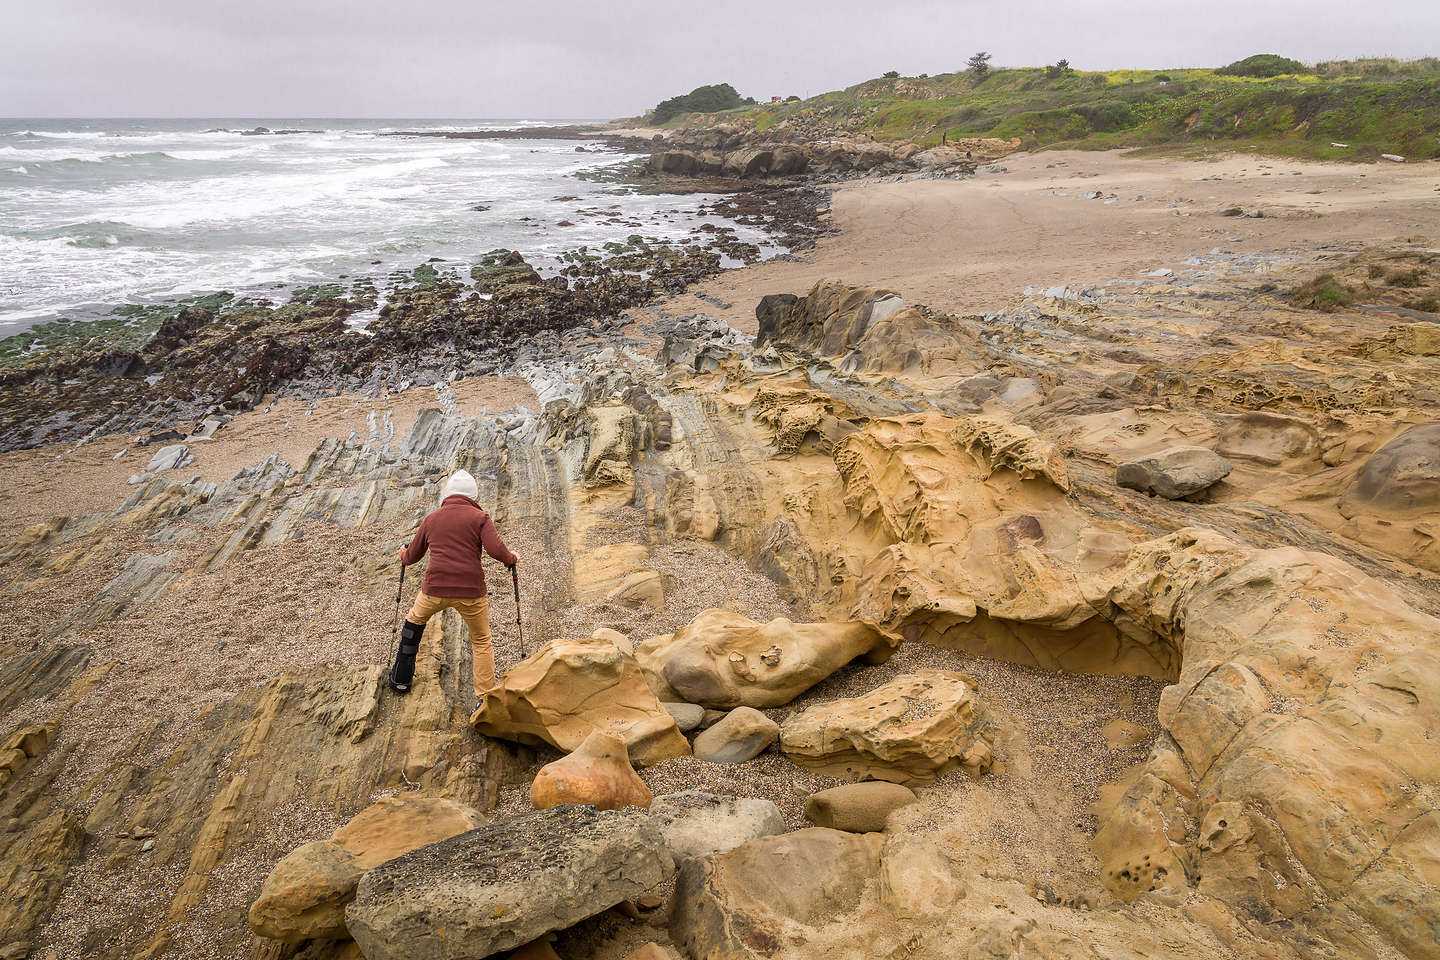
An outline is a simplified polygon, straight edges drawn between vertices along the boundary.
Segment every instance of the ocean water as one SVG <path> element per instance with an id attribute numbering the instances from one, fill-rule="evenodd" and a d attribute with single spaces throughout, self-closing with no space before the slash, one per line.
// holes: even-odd
<path id="1" fill-rule="evenodd" d="M 497 246 L 520 250 L 544 273 L 559 252 L 637 234 L 675 240 L 704 220 L 696 211 L 716 197 L 621 195 L 614 184 L 589 182 L 574 175 L 629 159 L 612 151 L 578 153 L 575 140 L 454 140 L 384 135 L 409 130 L 516 129 L 576 121 L 354 121 L 289 119 L 92 121 L 0 119 L 0 338 L 47 319 L 97 317 L 125 303 L 153 303 L 222 290 L 281 299 L 287 289 L 348 276 L 382 278 L 436 257 L 462 266 Z M 736 234 L 774 252 L 760 231 L 738 225 Z M 244 135 L 240 131 L 259 127 L 313 131 L 284 135 Z M 614 206 L 613 216 L 586 216 L 582 209 Z"/>

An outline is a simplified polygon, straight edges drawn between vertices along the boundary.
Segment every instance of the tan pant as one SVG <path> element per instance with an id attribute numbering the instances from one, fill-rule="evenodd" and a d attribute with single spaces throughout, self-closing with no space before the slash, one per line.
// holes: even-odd
<path id="1" fill-rule="evenodd" d="M 432 597 L 422 591 L 418 595 L 407 617 L 408 622 L 425 625 L 431 617 L 447 608 L 454 608 L 464 622 L 469 632 L 472 653 L 474 690 L 478 700 L 495 684 L 493 647 L 488 612 L 487 597 L 465 598 Z"/>

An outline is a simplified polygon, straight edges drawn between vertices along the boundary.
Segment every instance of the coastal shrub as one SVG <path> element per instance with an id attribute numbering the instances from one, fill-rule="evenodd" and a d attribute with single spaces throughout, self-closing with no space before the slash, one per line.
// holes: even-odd
<path id="1" fill-rule="evenodd" d="M 966 69 L 977 81 L 982 80 L 990 73 L 989 61 L 993 58 L 989 52 L 981 51 L 971 56 L 967 61 Z"/>
<path id="2" fill-rule="evenodd" d="M 1348 60 L 1325 61 L 1316 64 L 1315 73 L 1325 76 L 1346 76 L 1372 78 L 1434 75 L 1440 72 L 1440 57 L 1431 56 L 1406 61 L 1393 58 L 1365 58 Z"/>
<path id="3" fill-rule="evenodd" d="M 1299 62 L 1276 54 L 1257 54 L 1232 63 L 1215 71 L 1219 75 L 1266 78 L 1287 74 L 1303 74 L 1308 72 L 1305 66 Z"/>
<path id="4" fill-rule="evenodd" d="M 1352 304 L 1355 300 L 1354 291 L 1340 282 L 1333 274 L 1328 272 L 1319 275 L 1292 291 L 1290 295 L 1291 301 L 1298 307 L 1330 313 Z"/>
<path id="5" fill-rule="evenodd" d="M 657 105 L 652 114 L 653 122 L 663 123 L 682 113 L 714 113 L 754 104 L 754 98 L 742 98 L 732 85 L 726 83 L 697 87 L 688 94 L 670 98 Z"/>
<path id="6" fill-rule="evenodd" d="M 1130 104 L 1117 100 L 1103 100 L 1097 102 L 1078 105 L 1073 108 L 1075 113 L 1083 117 L 1092 130 L 1098 132 L 1112 132 L 1125 129 L 1132 125 L 1134 117 Z"/>
<path id="7" fill-rule="evenodd" d="M 1073 71 L 1069 64 L 1067 59 L 1062 58 L 1054 64 L 1045 67 L 1045 75 L 1047 79 L 1061 79 L 1072 74 Z"/>
<path id="8" fill-rule="evenodd" d="M 1408 301 L 1404 304 L 1406 308 L 1423 312 L 1433 313 L 1440 312 L 1440 299 L 1433 295 L 1432 295 Z"/>
<path id="9" fill-rule="evenodd" d="M 1159 73 L 1154 76 L 1154 81 L 1162 83 L 1167 83 L 1171 82 L 1171 77 L 1168 75 L 1163 73 Z"/>
<path id="10" fill-rule="evenodd" d="M 883 73 L 882 76 L 884 78 L 891 79 L 895 79 L 900 76 L 899 72 L 895 70 L 891 70 Z"/>
<path id="11" fill-rule="evenodd" d="M 1405 271 L 1398 271 L 1387 276 L 1386 282 L 1389 286 L 1408 289 L 1413 289 L 1423 286 L 1425 282 L 1425 271 L 1419 267 Z"/>

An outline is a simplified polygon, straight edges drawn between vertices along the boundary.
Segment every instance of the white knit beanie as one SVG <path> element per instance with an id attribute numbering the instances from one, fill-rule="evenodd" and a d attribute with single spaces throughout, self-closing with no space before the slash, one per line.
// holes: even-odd
<path id="1" fill-rule="evenodd" d="M 462 495 L 474 500 L 478 497 L 478 485 L 474 477 L 463 469 L 457 471 L 449 477 L 442 492 L 441 500 L 454 495 Z"/>

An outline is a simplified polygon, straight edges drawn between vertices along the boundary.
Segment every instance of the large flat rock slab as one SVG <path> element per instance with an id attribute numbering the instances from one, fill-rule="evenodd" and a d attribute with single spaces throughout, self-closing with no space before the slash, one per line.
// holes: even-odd
<path id="1" fill-rule="evenodd" d="M 598 811 L 586 806 L 564 805 L 476 830 L 421 848 L 369 871 L 360 882 L 354 902 L 346 909 L 346 925 L 368 960 L 476 960 L 524 945 L 549 932 L 571 926 L 663 882 L 674 871 L 674 861 L 660 830 L 645 813 L 634 811 Z"/>

